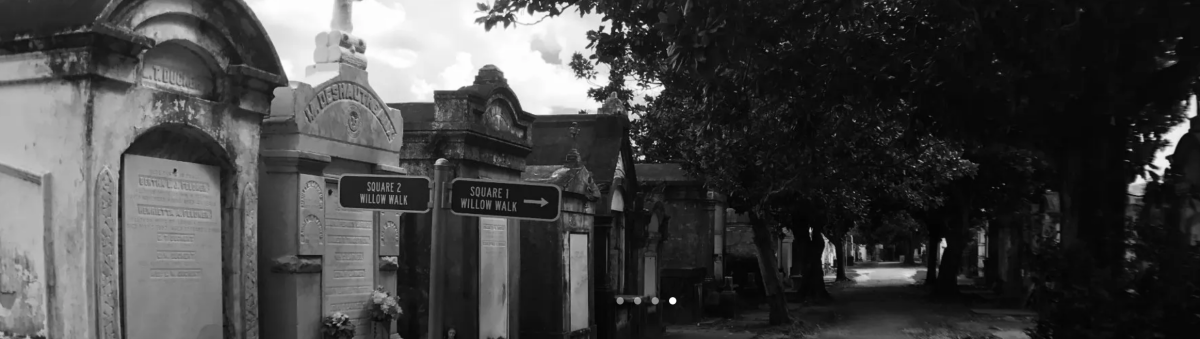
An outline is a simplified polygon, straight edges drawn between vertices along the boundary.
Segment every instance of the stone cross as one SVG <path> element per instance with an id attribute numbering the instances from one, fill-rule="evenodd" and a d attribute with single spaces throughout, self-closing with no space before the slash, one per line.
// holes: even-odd
<path id="1" fill-rule="evenodd" d="M 334 0 L 334 5 L 333 16 L 330 29 L 334 31 L 342 31 L 350 34 L 353 30 L 352 17 L 352 2 L 360 1 L 362 0 Z"/>

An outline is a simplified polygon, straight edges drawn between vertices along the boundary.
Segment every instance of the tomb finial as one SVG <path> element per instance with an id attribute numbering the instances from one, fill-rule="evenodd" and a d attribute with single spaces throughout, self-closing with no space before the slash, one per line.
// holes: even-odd
<path id="1" fill-rule="evenodd" d="M 362 1 L 360 0 L 334 0 L 334 7 L 332 20 L 330 29 L 333 31 L 340 31 L 350 33 L 353 31 L 352 12 L 353 2 Z"/>
<path id="2" fill-rule="evenodd" d="M 343 63 L 361 69 L 366 69 L 366 59 L 364 55 L 366 46 L 363 40 L 350 34 L 353 30 L 352 15 L 353 2 L 357 2 L 362 0 L 334 0 L 333 13 L 329 31 L 320 33 L 316 38 L 316 49 L 314 53 L 314 63 Z"/>
<path id="3" fill-rule="evenodd" d="M 619 98 L 617 92 L 612 92 L 604 102 L 602 106 L 599 110 L 599 114 L 621 115 L 625 115 L 625 109 L 624 104 Z"/>
<path id="4" fill-rule="evenodd" d="M 569 129 L 569 133 L 571 137 L 571 148 L 566 157 L 565 167 L 572 168 L 576 168 L 581 166 L 580 160 L 581 156 L 578 150 L 577 137 L 580 131 L 577 122 L 573 122 L 571 127 Z"/>

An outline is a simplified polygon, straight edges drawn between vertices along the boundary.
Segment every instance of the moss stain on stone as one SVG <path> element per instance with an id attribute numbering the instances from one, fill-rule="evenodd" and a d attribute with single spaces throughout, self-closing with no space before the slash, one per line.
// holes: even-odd
<path id="1" fill-rule="evenodd" d="M 26 337 L 37 338 L 43 338 L 46 334 L 45 323 L 46 319 L 45 308 L 45 297 L 41 279 L 38 273 L 30 270 L 31 264 L 27 253 L 20 252 L 13 248 L 7 248 L 0 242 L 0 338 L 22 338 Z"/>

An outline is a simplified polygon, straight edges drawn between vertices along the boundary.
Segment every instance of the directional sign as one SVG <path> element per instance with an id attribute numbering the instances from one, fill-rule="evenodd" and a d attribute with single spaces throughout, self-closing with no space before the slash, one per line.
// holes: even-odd
<path id="1" fill-rule="evenodd" d="M 561 189 L 554 185 L 524 183 L 518 182 L 471 179 L 456 179 L 451 182 L 451 212 L 458 215 L 467 216 L 498 217 L 542 221 L 553 221 L 558 219 L 561 209 Z"/>
<path id="2" fill-rule="evenodd" d="M 430 210 L 431 194 L 430 181 L 427 177 L 413 176 L 389 175 L 344 174 L 338 181 L 339 201 L 342 207 L 353 209 L 380 210 L 392 210 L 413 213 L 425 213 Z"/>

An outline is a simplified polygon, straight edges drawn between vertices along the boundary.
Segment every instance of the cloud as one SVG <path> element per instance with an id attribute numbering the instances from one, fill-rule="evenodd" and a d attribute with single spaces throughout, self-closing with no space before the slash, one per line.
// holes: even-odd
<path id="1" fill-rule="evenodd" d="M 535 37 L 530 46 L 534 50 L 539 52 L 543 60 L 548 63 L 558 65 L 562 65 L 562 60 L 559 56 L 562 50 L 558 45 L 556 41 L 551 41 L 547 42 L 540 37 Z"/>
<path id="2" fill-rule="evenodd" d="M 488 33 L 474 21 L 478 14 L 473 0 L 366 0 L 353 3 L 353 34 L 366 42 L 370 83 L 386 102 L 432 101 L 433 90 L 452 90 L 471 84 L 480 67 L 491 63 L 500 68 L 517 94 L 523 109 L 535 114 L 573 113 L 581 109 L 595 111 L 601 104 L 587 97 L 586 91 L 594 85 L 576 78 L 563 61 L 576 51 L 587 54 L 585 32 L 600 26 L 600 17 L 593 15 L 582 17 L 572 14 L 545 20 L 533 26 L 520 25 L 507 29 L 499 26 Z M 304 68 L 312 64 L 316 34 L 329 29 L 333 6 L 331 0 L 246 0 L 272 39 L 290 80 L 302 79 Z M 603 85 L 604 81 L 592 81 L 597 85 Z M 537 21 L 523 17 L 524 22 Z"/>

